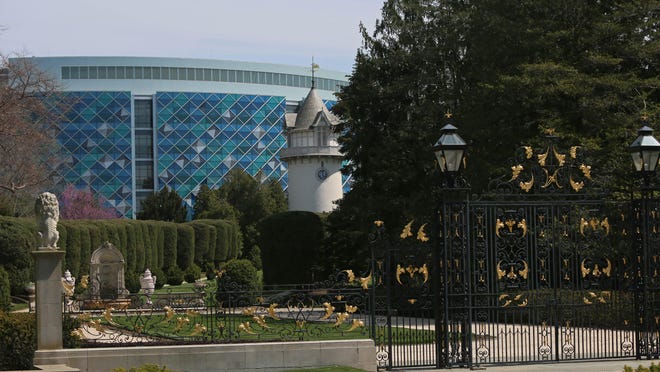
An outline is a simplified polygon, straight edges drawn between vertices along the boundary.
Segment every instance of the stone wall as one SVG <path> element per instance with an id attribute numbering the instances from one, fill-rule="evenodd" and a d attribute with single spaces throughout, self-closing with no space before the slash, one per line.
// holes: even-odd
<path id="1" fill-rule="evenodd" d="M 349 366 L 370 371 L 376 371 L 376 349 L 372 340 L 290 342 L 282 343 L 255 343 L 138 347 L 112 348 L 91 348 L 36 351 L 35 365 L 62 364 L 78 369 L 82 372 L 108 372 L 115 368 L 121 367 L 128 369 L 146 364 L 156 364 L 180 372 L 207 372 L 211 371 L 224 372 L 234 371 L 249 372 L 281 371 L 298 368 L 311 368 L 338 365 Z"/>

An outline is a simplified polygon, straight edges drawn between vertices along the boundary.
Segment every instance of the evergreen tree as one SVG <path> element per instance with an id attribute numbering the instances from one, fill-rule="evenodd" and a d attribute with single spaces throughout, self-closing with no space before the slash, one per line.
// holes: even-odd
<path id="1" fill-rule="evenodd" d="M 507 160 L 518 146 L 525 144 L 538 145 L 547 129 L 554 129 L 567 145 L 582 145 L 591 158 L 593 174 L 601 184 L 620 190 L 629 184 L 631 166 L 626 146 L 635 138 L 640 116 L 648 116 L 651 124 L 660 122 L 659 66 L 660 46 L 657 36 L 660 2 L 656 0 L 561 1 L 530 0 L 514 1 L 482 0 L 478 1 L 454 0 L 434 1 L 387 0 L 383 6 L 382 15 L 371 36 L 363 29 L 363 47 L 358 51 L 349 84 L 339 92 L 339 101 L 332 110 L 342 118 L 340 144 L 348 162 L 344 170 L 353 176 L 352 188 L 329 218 L 331 238 L 337 252 L 349 251 L 351 233 L 362 234 L 370 229 L 375 219 L 384 220 L 392 231 L 414 218 L 428 218 L 434 207 L 431 202 L 437 173 L 431 148 L 445 123 L 443 112 L 450 110 L 460 133 L 470 144 L 467 173 L 474 192 L 484 192 L 491 178 L 509 173 Z"/>
<path id="2" fill-rule="evenodd" d="M 187 215 L 187 208 L 184 203 L 182 198 L 177 194 L 175 190 L 171 190 L 166 186 L 158 192 L 152 194 L 141 202 L 141 210 L 137 215 L 137 219 L 148 220 L 157 220 L 175 222 L 184 222 Z"/>
<path id="3" fill-rule="evenodd" d="M 238 168 L 230 171 L 227 175 L 224 182 L 218 189 L 212 190 L 203 184 L 198 193 L 194 207 L 195 219 L 204 219 L 208 218 L 233 220 L 239 223 L 243 237 L 243 248 L 242 257 L 249 259 L 257 268 L 261 269 L 261 257 L 258 242 L 259 232 L 257 228 L 258 223 L 265 218 L 275 213 L 286 211 L 286 199 L 280 183 L 275 180 L 267 180 L 263 183 L 259 183 L 260 174 L 255 178 L 243 170 Z"/>

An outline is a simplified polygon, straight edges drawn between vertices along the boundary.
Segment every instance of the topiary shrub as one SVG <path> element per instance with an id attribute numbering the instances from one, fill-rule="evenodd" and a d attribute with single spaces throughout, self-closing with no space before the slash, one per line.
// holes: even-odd
<path id="1" fill-rule="evenodd" d="M 259 294 L 258 291 L 262 288 L 260 277 L 252 262 L 246 259 L 235 259 L 229 261 L 223 265 L 220 271 L 221 274 L 216 277 L 217 288 L 216 295 L 216 300 L 221 304 L 228 307 L 237 306 L 244 306 L 254 302 Z"/>
<path id="2" fill-rule="evenodd" d="M 177 224 L 177 265 L 181 268 L 186 268 L 194 263 L 194 259 L 195 231 L 189 224 Z"/>
<path id="3" fill-rule="evenodd" d="M 11 307 L 11 302 L 10 287 L 9 276 L 2 266 L 0 266 L 0 311 L 9 311 Z"/>
<path id="4" fill-rule="evenodd" d="M 177 266 L 170 266 L 167 270 L 166 274 L 167 278 L 167 284 L 175 286 L 176 285 L 181 285 L 184 279 L 184 272 Z"/>
<path id="5" fill-rule="evenodd" d="M 0 370 L 27 370 L 32 369 L 34 356 L 37 342 L 36 337 L 36 320 L 33 313 L 6 313 L 0 311 L 0 351 Z"/>
<path id="6" fill-rule="evenodd" d="M 184 273 L 184 280 L 188 283 L 193 283 L 202 276 L 202 272 L 201 268 L 197 265 L 193 263 L 189 266 L 186 269 Z"/>
<path id="7" fill-rule="evenodd" d="M 163 222 L 161 226 L 163 233 L 164 240 L 163 241 L 163 267 L 171 267 L 176 266 L 177 262 L 177 228 L 176 224 Z"/>
<path id="8" fill-rule="evenodd" d="M 221 270 L 223 274 L 220 280 L 224 280 L 235 285 L 240 288 L 247 291 L 257 290 L 261 288 L 261 283 L 259 279 L 258 273 L 252 262 L 246 259 L 233 259 L 224 264 Z"/>
<path id="9" fill-rule="evenodd" d="M 207 253 L 209 248 L 209 242 L 211 231 L 213 227 L 205 223 L 194 221 L 187 224 L 194 229 L 194 262 L 202 266 L 205 262 L 205 257 L 207 257 Z"/>

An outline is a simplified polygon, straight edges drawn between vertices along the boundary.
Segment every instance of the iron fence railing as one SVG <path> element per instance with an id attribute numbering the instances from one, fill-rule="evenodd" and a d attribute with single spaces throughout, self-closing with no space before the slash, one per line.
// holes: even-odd
<path id="1" fill-rule="evenodd" d="M 349 282 L 347 275 L 340 275 L 340 280 L 308 285 L 295 285 L 260 288 L 247 288 L 227 280 L 211 281 L 206 286 L 196 286 L 194 291 L 178 292 L 172 290 L 158 291 L 149 297 L 143 294 L 131 294 L 115 299 L 93 299 L 82 294 L 64 300 L 64 315 L 71 326 L 73 339 L 69 346 L 93 347 L 98 346 L 162 345 L 167 344 L 214 343 L 323 340 L 344 339 L 362 339 L 370 337 L 368 298 L 367 291 L 360 286 Z"/>

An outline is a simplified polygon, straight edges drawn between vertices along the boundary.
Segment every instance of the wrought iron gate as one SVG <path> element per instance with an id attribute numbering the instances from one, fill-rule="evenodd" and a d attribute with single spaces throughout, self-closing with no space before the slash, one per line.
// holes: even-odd
<path id="1" fill-rule="evenodd" d="M 395 239 L 379 221 L 373 237 L 374 285 L 373 289 L 374 329 L 380 367 L 389 369 L 418 366 L 451 367 L 485 364 L 528 363 L 627 357 L 659 357 L 660 260 L 657 233 L 659 204 L 655 201 L 611 202 L 602 194 L 585 192 L 592 177 L 578 146 L 563 152 L 550 142 L 538 151 L 526 146 L 519 150 L 505 179 L 494 183 L 493 192 L 480 198 L 468 198 L 466 193 L 446 191 L 438 209 L 438 219 L 427 224 L 411 221 Z"/>

